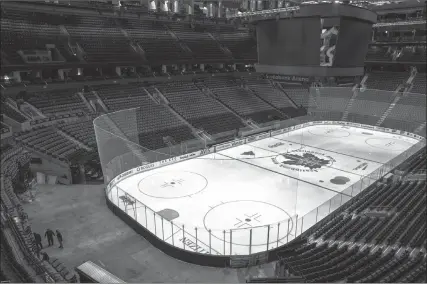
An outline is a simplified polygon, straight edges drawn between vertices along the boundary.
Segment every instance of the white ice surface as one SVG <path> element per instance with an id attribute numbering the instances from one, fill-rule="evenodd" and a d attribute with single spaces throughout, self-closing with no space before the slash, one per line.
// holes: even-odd
<path id="1" fill-rule="evenodd" d="M 179 212 L 179 217 L 173 220 L 174 226 L 151 213 L 139 204 L 128 213 L 161 238 L 174 245 L 184 247 L 188 249 L 206 253 L 229 254 L 231 249 L 233 254 L 248 254 L 250 241 L 252 245 L 251 253 L 266 250 L 268 229 L 266 225 L 270 225 L 269 249 L 292 239 L 295 234 L 295 216 L 303 216 L 353 184 L 391 159 L 407 149 L 418 141 L 408 137 L 351 127 L 333 126 L 313 126 L 228 149 L 220 152 L 173 164 L 126 178 L 118 183 L 118 187 L 156 212 L 166 209 L 171 209 Z M 327 163 L 318 169 L 310 169 L 304 166 L 287 164 L 288 158 L 282 154 L 302 155 L 308 152 Z M 332 182 L 337 176 L 348 179 L 345 184 L 337 184 Z M 229 242 L 231 228 L 232 232 L 232 248 Z M 251 241 L 248 228 L 253 227 Z M 194 243 L 197 226 L 197 247 Z M 182 225 L 189 234 L 183 234 Z M 323 217 L 330 212 L 321 212 Z M 111 196 L 113 200 L 117 200 L 117 196 Z M 209 228 L 212 234 L 209 238 Z"/>

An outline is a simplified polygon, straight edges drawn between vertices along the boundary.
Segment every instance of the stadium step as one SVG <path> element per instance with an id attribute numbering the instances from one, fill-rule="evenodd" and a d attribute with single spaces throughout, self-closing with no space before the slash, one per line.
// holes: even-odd
<path id="1" fill-rule="evenodd" d="M 218 46 L 224 54 L 228 57 L 233 58 L 232 52 L 215 38 L 211 33 L 207 33 L 209 36 L 211 38 L 216 42 Z"/>
<path id="2" fill-rule="evenodd" d="M 382 115 L 375 125 L 378 126 L 380 126 L 384 121 L 393 109 L 396 104 L 400 99 L 400 96 L 398 95 L 397 94 L 393 101 L 389 106 L 388 108 Z"/>
<path id="3" fill-rule="evenodd" d="M 92 94 L 97 98 L 97 102 L 102 108 L 105 112 L 108 112 L 108 108 L 107 107 L 104 103 L 99 95 L 96 91 L 91 91 Z"/>
<path id="4" fill-rule="evenodd" d="M 88 101 L 82 92 L 78 92 L 75 94 L 77 94 L 86 106 L 90 112 L 94 112 L 94 110 L 92 106 Z"/>
<path id="5" fill-rule="evenodd" d="M 417 127 L 414 131 L 415 133 L 419 133 L 424 129 L 425 132 L 426 124 L 427 122 L 424 121 L 422 124 Z"/>
<path id="6" fill-rule="evenodd" d="M 77 144 L 79 147 L 84 149 L 88 151 L 93 151 L 93 149 L 86 145 L 82 142 L 78 140 L 70 135 L 55 127 L 54 128 L 58 134 L 62 136 L 68 140 L 69 140 L 75 144 Z"/>
<path id="7" fill-rule="evenodd" d="M 251 87 L 246 85 L 244 88 L 246 90 L 251 93 L 258 98 L 270 106 L 275 110 L 278 112 L 286 119 L 290 118 L 289 115 L 288 115 L 282 111 L 278 108 L 276 107 L 271 103 L 263 98 L 259 95 L 258 96 L 257 92 L 250 88 Z"/>
<path id="8" fill-rule="evenodd" d="M 360 89 L 355 89 L 353 92 L 353 94 L 347 105 L 342 117 L 342 120 L 345 121 L 346 121 L 350 110 L 357 96 Z"/>
<path id="9" fill-rule="evenodd" d="M 150 89 L 151 93 L 145 88 L 143 88 L 148 95 L 153 100 L 157 103 L 159 103 L 165 106 L 169 112 L 171 112 L 175 117 L 181 121 L 189 128 L 190 128 L 193 134 L 197 132 L 198 130 L 190 123 L 177 111 L 174 108 L 166 97 L 158 88 L 155 87 Z"/>
<path id="10" fill-rule="evenodd" d="M 289 97 L 284 89 L 281 85 L 282 84 L 278 84 L 271 80 L 269 80 L 269 81 L 273 88 L 277 89 L 278 90 L 283 94 L 293 107 L 297 109 L 299 108 L 295 102 Z"/>
<path id="11" fill-rule="evenodd" d="M 194 85 L 199 88 L 199 89 L 204 95 L 212 98 L 215 100 L 230 112 L 234 114 L 235 116 L 241 120 L 243 124 L 252 128 L 255 128 L 249 124 L 247 120 L 243 119 L 240 115 L 227 105 L 221 101 L 217 95 L 210 89 L 205 85 L 202 83 L 198 83 Z"/>

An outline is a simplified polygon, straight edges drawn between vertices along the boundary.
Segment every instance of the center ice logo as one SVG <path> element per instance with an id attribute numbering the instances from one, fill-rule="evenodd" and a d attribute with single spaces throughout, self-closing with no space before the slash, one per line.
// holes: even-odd
<path id="1" fill-rule="evenodd" d="M 320 169 L 325 168 L 332 165 L 336 160 L 331 157 L 317 152 L 306 150 L 299 150 L 279 155 L 273 158 L 272 159 L 273 163 L 277 164 L 281 167 L 289 169 L 294 171 L 305 172 L 316 172 Z"/>

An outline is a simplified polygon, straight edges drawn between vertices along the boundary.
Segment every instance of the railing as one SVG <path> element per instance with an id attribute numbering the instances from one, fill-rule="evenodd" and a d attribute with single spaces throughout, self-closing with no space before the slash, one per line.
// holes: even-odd
<path id="1" fill-rule="evenodd" d="M 23 236 L 21 234 L 14 219 L 13 219 L 5 213 L 6 214 L 4 220 L 7 222 L 4 225 L 10 229 L 14 237 L 14 239 L 17 243 L 20 251 L 24 257 L 27 264 L 35 271 L 36 275 L 32 275 L 32 277 L 36 276 L 40 277 L 47 283 L 54 283 L 55 279 L 53 275 L 48 272 L 46 268 L 44 268 L 40 260 L 36 258 L 36 257 L 33 253 L 27 246 Z M 19 255 L 19 253 L 15 252 L 14 255 Z"/>
<path id="2" fill-rule="evenodd" d="M 64 278 L 58 273 L 51 273 L 48 269 L 35 255 L 33 249 L 34 248 L 28 245 L 33 241 L 33 236 L 31 231 L 27 224 L 27 217 L 13 192 L 11 192 L 12 189 L 4 186 L 4 178 L 9 179 L 14 178 L 18 172 L 14 171 L 11 176 L 2 173 L 1 181 L 2 183 L 2 195 L 5 199 L 1 201 L 1 221 L 2 231 L 6 228 L 10 229 L 10 233 L 13 238 L 13 242 L 16 242 L 17 246 L 11 247 L 13 255 L 18 263 L 22 264 L 24 271 L 32 278 L 36 277 L 35 281 L 39 281 L 41 279 L 45 282 L 52 282 L 63 281 Z M 16 153 L 17 149 L 11 149 L 11 151 L 1 156 L 2 164 L 10 168 L 9 158 L 15 158 L 17 154 L 18 160 L 27 158 L 21 156 L 29 154 Z M 22 255 L 25 259 L 17 259 L 16 257 Z M 35 275 L 27 272 L 32 272 L 31 269 L 35 272 Z M 9 199 L 14 201 L 6 203 Z M 11 163 L 15 163 L 14 159 Z"/>

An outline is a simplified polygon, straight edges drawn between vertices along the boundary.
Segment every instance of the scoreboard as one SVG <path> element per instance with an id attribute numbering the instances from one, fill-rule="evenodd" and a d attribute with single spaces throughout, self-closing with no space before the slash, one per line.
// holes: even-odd
<path id="1" fill-rule="evenodd" d="M 258 62 L 256 66 L 257 72 L 273 74 L 308 76 L 357 76 L 363 74 L 364 60 L 367 53 L 372 31 L 372 26 L 376 21 L 376 14 L 370 10 L 349 5 L 327 3 L 323 4 L 302 6 L 295 14 L 290 17 L 260 20 L 256 21 L 258 51 Z"/>

